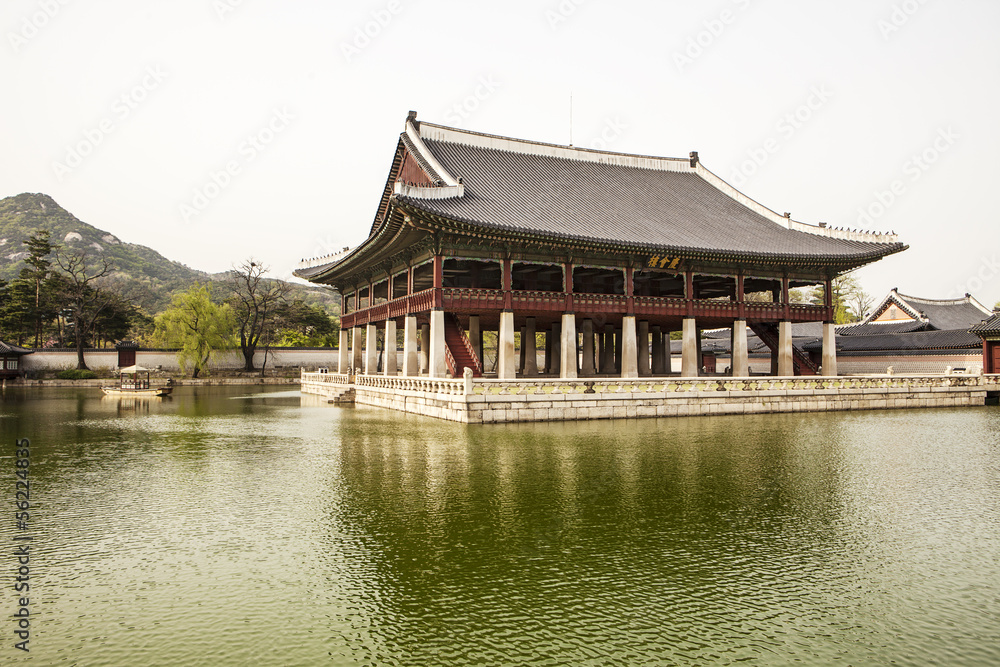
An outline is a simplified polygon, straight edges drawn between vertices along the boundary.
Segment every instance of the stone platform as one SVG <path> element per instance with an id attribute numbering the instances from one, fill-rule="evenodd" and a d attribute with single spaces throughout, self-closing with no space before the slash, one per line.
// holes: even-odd
<path id="1" fill-rule="evenodd" d="M 301 392 L 339 400 L 353 389 L 355 404 L 381 407 L 465 423 L 495 423 L 792 412 L 975 406 L 985 405 L 987 396 L 1000 391 L 1000 376 L 897 376 L 712 378 L 575 379 L 494 380 L 468 377 L 457 379 L 302 373 Z"/>

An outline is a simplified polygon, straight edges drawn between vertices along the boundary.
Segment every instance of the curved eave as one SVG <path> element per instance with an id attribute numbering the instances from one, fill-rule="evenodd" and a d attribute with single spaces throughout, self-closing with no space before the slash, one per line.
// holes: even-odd
<path id="1" fill-rule="evenodd" d="M 396 197 L 401 209 L 416 212 L 433 219 L 443 225 L 465 225 L 469 229 L 453 229 L 460 233 L 503 233 L 506 237 L 535 241 L 546 240 L 576 245 L 585 245 L 616 253 L 626 253 L 640 250 L 671 254 L 694 260 L 718 260 L 730 262 L 758 261 L 763 263 L 833 265 L 858 267 L 905 250 L 910 246 L 903 243 L 878 244 L 855 241 L 844 242 L 864 247 L 857 253 L 832 255 L 828 254 L 807 255 L 790 253 L 761 253 L 681 246 L 660 245 L 640 242 L 626 242 L 583 235 L 575 235 L 544 232 L 504 225 L 494 225 L 480 221 L 458 217 L 446 217 L 423 206 L 421 201 L 413 198 Z"/>
<path id="2" fill-rule="evenodd" d="M 403 218 L 397 211 L 390 209 L 390 213 L 385 222 L 379 229 L 361 244 L 338 261 L 312 268 L 295 270 L 292 274 L 315 283 L 330 284 L 335 275 L 360 270 L 383 261 L 400 249 L 409 245 L 425 235 L 424 231 L 404 224 Z"/>

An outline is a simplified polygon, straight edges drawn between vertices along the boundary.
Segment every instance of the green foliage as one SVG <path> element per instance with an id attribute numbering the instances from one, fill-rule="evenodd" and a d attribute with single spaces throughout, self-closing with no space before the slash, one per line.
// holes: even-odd
<path id="1" fill-rule="evenodd" d="M 336 347 L 339 331 L 339 319 L 331 318 L 323 308 L 306 304 L 302 299 L 296 298 L 290 302 L 286 302 L 278 308 L 275 325 L 278 333 L 275 345 L 281 347 Z"/>
<path id="2" fill-rule="evenodd" d="M 191 367 L 193 377 L 206 370 L 211 356 L 220 351 L 234 348 L 235 318 L 231 307 L 227 304 L 218 305 L 212 301 L 210 287 L 206 285 L 194 285 L 185 292 L 174 296 L 170 308 L 156 316 L 154 338 L 162 346 L 179 348 L 178 361 L 184 373 Z"/>
<path id="3" fill-rule="evenodd" d="M 68 380 L 74 380 L 93 379 L 97 377 L 96 373 L 90 370 L 73 369 L 61 371 L 57 374 L 57 379 Z"/>

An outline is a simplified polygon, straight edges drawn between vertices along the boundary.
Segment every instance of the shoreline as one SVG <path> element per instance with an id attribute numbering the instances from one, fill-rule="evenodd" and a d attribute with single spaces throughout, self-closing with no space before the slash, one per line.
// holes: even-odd
<path id="1" fill-rule="evenodd" d="M 239 377 L 237 378 L 201 378 L 195 379 L 189 378 L 173 379 L 173 386 L 214 386 L 237 385 L 300 385 L 300 377 Z M 19 379 L 2 383 L 4 388 L 32 387 L 78 387 L 85 388 L 89 387 L 114 386 L 118 383 L 114 378 L 99 378 L 84 380 L 69 380 L 53 379 L 31 380 Z"/>

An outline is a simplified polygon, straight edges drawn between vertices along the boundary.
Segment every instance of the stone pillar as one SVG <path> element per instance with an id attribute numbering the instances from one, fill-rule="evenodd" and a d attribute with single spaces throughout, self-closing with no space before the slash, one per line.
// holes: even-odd
<path id="1" fill-rule="evenodd" d="M 521 326 L 519 339 L 520 338 L 518 370 L 522 375 L 524 374 L 526 355 L 526 326 Z"/>
<path id="2" fill-rule="evenodd" d="M 480 327 L 480 316 L 476 315 L 469 315 L 469 339 L 475 354 L 481 366 L 484 364 L 483 355 L 483 344 L 482 331 Z"/>
<path id="3" fill-rule="evenodd" d="M 367 375 L 373 375 L 377 373 L 377 362 L 378 358 L 377 341 L 377 326 L 373 323 L 369 323 L 366 328 L 366 334 L 364 362 L 364 373 Z"/>
<path id="4" fill-rule="evenodd" d="M 749 377 L 748 339 L 747 334 L 746 320 L 736 320 L 733 324 L 732 347 L 731 359 L 732 377 Z"/>
<path id="5" fill-rule="evenodd" d="M 431 343 L 430 330 L 430 324 L 420 324 L 420 369 L 421 373 L 429 373 L 429 352 Z"/>
<path id="6" fill-rule="evenodd" d="M 555 322 L 552 326 L 552 363 L 550 371 L 554 374 L 560 375 L 562 366 L 561 363 L 561 352 L 562 348 L 561 333 L 561 325 Z"/>
<path id="7" fill-rule="evenodd" d="M 403 366 L 403 375 L 409 377 L 418 376 L 420 371 L 417 346 L 417 319 L 415 315 L 406 315 L 404 325 L 404 343 Z"/>
<path id="8" fill-rule="evenodd" d="M 533 316 L 526 318 L 526 325 L 522 330 L 522 348 L 523 368 L 522 375 L 525 377 L 533 377 L 538 375 L 537 361 L 536 328 L 536 320 Z"/>
<path id="9" fill-rule="evenodd" d="M 622 362 L 623 346 L 623 331 L 621 327 L 615 327 L 614 334 L 614 364 L 615 372 L 621 372 L 623 366 Z"/>
<path id="10" fill-rule="evenodd" d="M 778 363 L 778 376 L 786 377 L 790 377 L 794 375 L 792 332 L 790 321 L 780 321 L 779 326 Z"/>
<path id="11" fill-rule="evenodd" d="M 497 378 L 503 380 L 511 380 L 516 378 L 516 362 L 514 340 L 514 324 L 512 311 L 502 311 L 500 315 L 500 327 L 498 337 L 498 343 Z"/>
<path id="12" fill-rule="evenodd" d="M 383 369 L 386 376 L 393 376 L 397 375 L 397 350 L 396 321 L 392 319 L 386 320 Z"/>
<path id="13" fill-rule="evenodd" d="M 659 325 L 654 325 L 652 328 L 651 342 L 652 346 L 652 366 L 651 371 L 653 375 L 662 375 L 664 372 L 663 336 Z"/>
<path id="14" fill-rule="evenodd" d="M 593 323 L 591 319 L 586 318 L 582 321 L 583 343 L 582 375 L 586 377 L 596 375 L 594 359 L 594 346 Z"/>
<path id="15" fill-rule="evenodd" d="M 352 344 L 351 348 L 352 356 L 351 366 L 355 374 L 363 374 L 363 347 L 362 338 L 363 332 L 361 327 L 354 327 L 352 330 Z"/>
<path id="16" fill-rule="evenodd" d="M 697 341 L 697 330 L 695 318 L 683 318 L 683 325 L 682 369 L 681 372 L 681 377 L 698 377 L 700 366 L 700 352 Z"/>
<path id="17" fill-rule="evenodd" d="M 448 370 L 445 355 L 444 310 L 435 309 L 431 311 L 430 334 L 429 367 L 428 376 L 434 378 L 446 378 Z M 456 370 L 460 372 L 461 368 Z"/>
<path id="18" fill-rule="evenodd" d="M 614 327 L 610 324 L 606 324 L 603 339 L 603 358 L 601 364 L 601 373 L 611 375 L 615 374 L 614 352 L 615 348 L 614 341 Z"/>
<path id="19" fill-rule="evenodd" d="M 620 355 L 621 377 L 630 379 L 639 377 L 637 346 L 636 325 L 635 316 L 629 315 L 623 316 L 622 327 L 620 337 Z"/>
<path id="20" fill-rule="evenodd" d="M 668 330 L 663 330 L 663 344 L 664 366 L 664 373 L 667 375 L 673 375 L 672 347 L 671 332 Z"/>
<path id="21" fill-rule="evenodd" d="M 563 313 L 560 329 L 560 339 L 558 347 L 560 352 L 559 361 L 560 379 L 574 379 L 578 378 L 577 367 L 577 339 L 574 313 Z"/>
<path id="22" fill-rule="evenodd" d="M 639 321 L 637 335 L 637 354 L 638 372 L 640 376 L 649 376 L 651 373 L 649 339 L 649 325 L 648 321 Z"/>
<path id="23" fill-rule="evenodd" d="M 552 353 L 553 347 L 553 333 L 551 328 L 544 332 L 544 368 L 543 372 L 546 374 L 552 373 L 553 365 Z"/>
<path id="24" fill-rule="evenodd" d="M 822 376 L 838 376 L 837 363 L 837 358 L 835 332 L 835 325 L 832 323 L 824 323 L 823 328 L 822 367 Z"/>
<path id="25" fill-rule="evenodd" d="M 339 335 L 338 362 L 338 373 L 347 373 L 347 369 L 349 365 L 349 351 L 350 339 L 349 330 L 341 329 Z"/>

